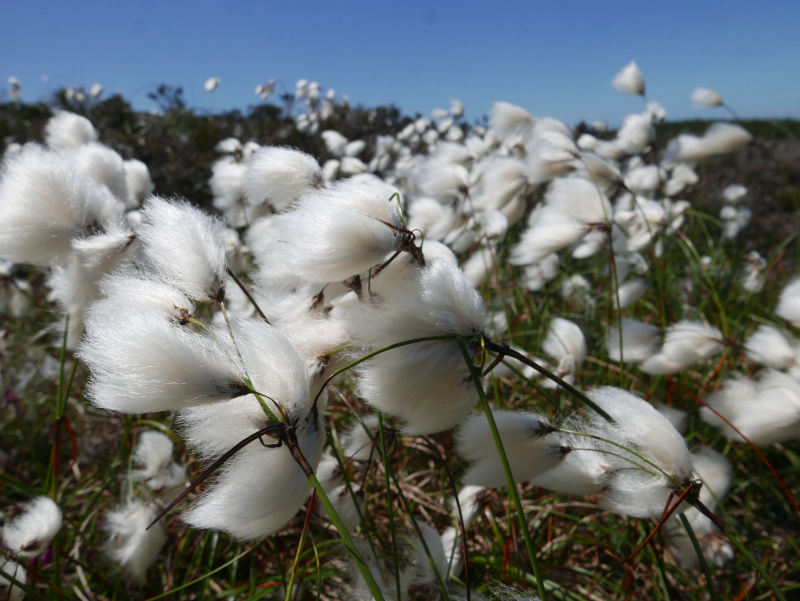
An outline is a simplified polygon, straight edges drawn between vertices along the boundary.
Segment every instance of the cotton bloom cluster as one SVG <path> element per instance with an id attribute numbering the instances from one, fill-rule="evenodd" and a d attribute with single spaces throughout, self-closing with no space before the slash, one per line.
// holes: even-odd
<path id="1" fill-rule="evenodd" d="M 692 322 L 684 320 L 671 325 L 667 328 L 662 345 L 658 352 L 645 359 L 639 366 L 642 371 L 655 375 L 672 374 L 683 370 L 722 351 L 724 347 L 724 342 L 722 334 L 718 329 L 700 322 Z"/>
<path id="2" fill-rule="evenodd" d="M 156 560 L 167 539 L 163 525 L 159 523 L 148 529 L 148 527 L 157 515 L 157 506 L 133 499 L 122 503 L 105 514 L 103 526 L 107 539 L 104 546 L 104 550 L 109 559 L 121 569 L 125 578 L 137 585 L 142 586 L 146 583 L 146 571 Z"/>
<path id="3" fill-rule="evenodd" d="M 2 543 L 9 551 L 17 557 L 24 558 L 34 557 L 42 553 L 61 528 L 62 524 L 62 512 L 58 505 L 48 497 L 40 496 L 27 503 L 23 512 L 13 520 L 4 525 L 2 532 Z"/>
<path id="4" fill-rule="evenodd" d="M 27 572 L 25 568 L 12 560 L 2 557 L 0 560 L 0 597 L 8 601 L 21 601 L 24 597 L 24 590 L 12 582 L 6 575 L 14 579 L 15 581 L 25 583 L 27 580 Z"/>
<path id="5" fill-rule="evenodd" d="M 168 504 L 181 493 L 181 485 L 186 479 L 185 468 L 172 460 L 173 446 L 171 439 L 164 433 L 157 431 L 147 431 L 140 435 L 133 459 L 136 469 L 132 471 L 131 478 L 135 481 L 142 481 L 148 489 L 160 494 L 160 499 L 163 503 Z"/>
<path id="6" fill-rule="evenodd" d="M 97 134 L 89 120 L 71 113 L 60 112 L 49 121 L 44 134 L 50 149 L 29 143 L 4 161 L 0 179 L 0 256 L 11 261 L 49 267 L 50 299 L 56 301 L 69 316 L 68 348 L 74 348 L 82 332 L 83 312 L 88 303 L 100 297 L 98 282 L 106 274 L 136 255 L 138 242 L 131 217 L 145 195 L 153 190 L 147 166 L 137 160 L 125 161 L 115 151 L 96 142 Z"/>
<path id="7" fill-rule="evenodd" d="M 688 486 L 692 472 L 692 463 L 686 443 L 670 422 L 648 403 L 621 389 L 606 387 L 589 392 L 589 397 L 613 418 L 610 422 L 591 410 L 585 419 L 573 417 L 562 426 L 552 426 L 544 417 L 510 412 L 494 412 L 495 421 L 516 483 L 531 480 L 539 486 L 571 494 L 603 493 L 601 505 L 618 513 L 635 517 L 660 517 L 670 494 Z M 500 488 L 508 484 L 485 416 L 476 416 L 467 420 L 458 432 L 458 451 L 472 464 L 463 479 L 464 484 Z"/>

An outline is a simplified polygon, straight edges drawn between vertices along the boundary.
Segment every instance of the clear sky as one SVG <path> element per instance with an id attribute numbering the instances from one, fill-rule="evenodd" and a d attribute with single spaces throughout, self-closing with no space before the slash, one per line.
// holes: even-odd
<path id="1" fill-rule="evenodd" d="M 152 108 L 145 94 L 161 83 L 183 86 L 189 106 L 209 110 L 244 109 L 258 101 L 253 87 L 275 77 L 279 91 L 294 90 L 295 80 L 305 77 L 367 106 L 394 103 L 405 112 L 429 114 L 434 107 L 448 107 L 451 97 L 463 100 L 470 121 L 485 114 L 496 99 L 519 104 L 537 116 L 551 116 L 572 124 L 599 119 L 618 124 L 626 113 L 642 110 L 640 99 L 619 94 L 609 84 L 616 71 L 635 59 L 645 76 L 649 98 L 662 102 L 671 119 L 723 116 L 713 110 L 693 108 L 688 96 L 696 86 L 711 87 L 745 117 L 800 117 L 800 1 L 752 0 L 651 2 L 647 0 L 445 1 L 428 2 L 269 0 L 236 2 L 168 0 L 25 0 L 0 4 L 0 76 L 21 79 L 23 100 L 36 100 L 64 86 L 102 84 L 107 92 L 119 91 L 139 109 Z M 202 86 L 211 75 L 221 78 L 221 86 L 211 95 Z"/>

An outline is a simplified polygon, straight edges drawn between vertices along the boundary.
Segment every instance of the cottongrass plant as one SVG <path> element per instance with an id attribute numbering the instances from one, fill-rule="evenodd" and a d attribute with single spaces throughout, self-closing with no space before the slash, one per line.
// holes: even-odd
<path id="1" fill-rule="evenodd" d="M 751 135 L 735 123 L 716 123 L 702 136 L 680 135 L 661 152 L 654 131 L 667 112 L 655 100 L 624 118 L 617 133 L 595 123 L 578 137 L 568 125 L 504 102 L 494 104 L 487 127 L 466 125 L 458 102 L 380 136 L 360 138 L 337 126 L 347 106 L 314 81 L 296 85 L 297 129 L 328 155 L 223 137 L 209 183 L 222 220 L 183 200 L 155 197 L 147 167 L 98 144 L 98 133 L 84 117 L 60 112 L 46 128 L 47 149 L 32 144 L 9 148 L 0 183 L 0 253 L 9 287 L 7 306 L 22 315 L 41 310 L 42 279 L 23 285 L 31 269 L 47 270 L 51 295 L 64 313 L 57 361 L 23 319 L 13 325 L 0 357 L 0 379 L 7 390 L 0 421 L 17 446 L 0 445 L 17 467 L 3 474 L 3 488 L 20 501 L 45 491 L 65 511 L 64 529 L 33 535 L 39 556 L 22 566 L 16 521 L 6 519 L 0 590 L 33 596 L 41 582 L 85 597 L 154 594 L 388 599 L 526 597 L 520 590 L 491 591 L 494 579 L 536 589 L 540 598 L 704 597 L 739 596 L 737 574 L 760 594 L 790 595 L 796 585 L 787 530 L 773 523 L 769 540 L 755 506 L 790 523 L 796 482 L 791 471 L 798 429 L 797 291 L 784 258 L 795 252 L 793 244 L 748 255 L 738 247 L 752 229 L 740 188 L 725 189 L 721 223 L 695 209 L 702 162 L 747 146 Z M 619 91 L 645 97 L 644 77 L 633 62 L 614 79 Z M 44 468 L 33 444 L 44 435 L 53 440 Z M 38 419 L 39 436 L 22 437 Z"/>

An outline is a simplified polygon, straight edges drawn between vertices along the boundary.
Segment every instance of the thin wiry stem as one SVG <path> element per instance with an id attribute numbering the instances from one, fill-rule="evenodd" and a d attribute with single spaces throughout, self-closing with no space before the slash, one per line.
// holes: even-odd
<path id="1" fill-rule="evenodd" d="M 708 588 L 712 601 L 719 601 L 718 595 L 713 583 L 712 575 L 710 569 L 706 560 L 699 542 L 688 519 L 684 514 L 680 514 L 679 517 L 691 541 L 696 553 L 702 569 L 706 577 Z"/>
<path id="2" fill-rule="evenodd" d="M 259 315 L 266 323 L 271 325 L 269 321 L 255 300 L 241 281 L 230 269 L 229 267 L 226 267 L 227 272 L 246 296 L 253 306 Z"/>
<path id="3" fill-rule="evenodd" d="M 508 493 L 514 504 L 520 526 L 536 581 L 541 600 L 546 601 L 546 593 L 543 579 L 539 568 L 524 511 L 521 504 L 512 472 L 497 427 L 480 381 L 479 374 L 463 341 L 459 339 L 457 341 L 463 357 L 479 395 L 485 413 L 507 478 L 508 486 Z"/>
<path id="4" fill-rule="evenodd" d="M 379 432 L 381 453 L 384 465 L 386 493 L 387 511 L 391 535 L 392 550 L 397 599 L 401 599 L 401 591 L 399 562 L 396 532 L 394 520 L 391 487 L 391 468 L 388 463 L 382 414 L 379 413 Z"/>

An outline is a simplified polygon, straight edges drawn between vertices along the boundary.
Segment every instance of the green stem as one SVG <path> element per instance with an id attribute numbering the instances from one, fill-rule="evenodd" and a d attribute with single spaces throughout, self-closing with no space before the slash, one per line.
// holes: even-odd
<path id="1" fill-rule="evenodd" d="M 301 533 L 293 563 L 291 570 L 290 579 L 286 589 L 285 601 L 291 601 L 292 592 L 298 566 L 309 524 L 310 519 L 314 504 L 315 496 L 312 494 L 311 498 L 310 498 L 306 517 Z"/>
<path id="2" fill-rule="evenodd" d="M 401 593 L 400 574 L 396 532 L 393 513 L 393 506 L 391 490 L 391 467 L 389 466 L 386 445 L 382 414 L 378 412 L 379 424 L 379 430 L 381 453 L 384 466 L 387 508 L 388 518 L 390 527 L 396 589 L 398 601 L 402 598 Z"/>
<path id="3" fill-rule="evenodd" d="M 371 352 L 364 356 L 336 371 L 328 377 L 322 385 L 314 400 L 315 405 L 327 385 L 333 378 L 357 365 L 370 359 L 375 356 L 390 350 L 404 346 L 421 342 L 444 340 L 454 340 L 457 338 L 452 335 L 442 335 L 440 336 L 434 336 L 418 338 L 405 341 L 393 344 Z"/>
<path id="4" fill-rule="evenodd" d="M 533 361 L 524 355 L 506 346 L 501 345 L 487 339 L 485 342 L 486 349 L 497 354 L 501 353 L 517 360 L 531 367 L 537 371 L 558 384 L 580 400 L 609 422 L 614 423 L 613 418 L 598 405 L 590 399 L 583 393 L 573 386 L 547 369 Z"/>
<path id="5" fill-rule="evenodd" d="M 779 601 L 786 601 L 777 585 L 768 574 L 761 564 L 755 559 L 741 542 L 736 538 L 732 536 L 727 529 L 723 531 L 727 537 L 745 557 L 748 561 L 759 573 L 764 579 Z"/>
<path id="6" fill-rule="evenodd" d="M 227 272 L 246 296 L 253 306 L 259 315 L 266 323 L 271 325 L 269 321 L 255 300 L 251 295 L 239 278 L 228 268 L 226 267 Z"/>
<path id="7" fill-rule="evenodd" d="M 518 519 L 536 581 L 541 601 L 546 601 L 546 592 L 528 527 L 527 520 L 521 504 L 512 472 L 494 419 L 480 381 L 480 377 L 465 345 L 462 340 L 456 339 L 479 396 L 491 430 L 508 482 L 508 493 L 513 501 L 517 514 Z"/>
<path id="8" fill-rule="evenodd" d="M 347 529 L 333 506 L 315 475 L 312 472 L 307 474 L 308 479 L 326 510 L 331 520 L 354 561 L 359 571 L 364 578 L 367 585 L 375 600 L 376 601 L 386 601 L 383 596 L 368 567 L 361 556 L 354 543 Z"/>
<path id="9" fill-rule="evenodd" d="M 687 517 L 682 512 L 679 517 L 691 541 L 697 555 L 699 562 L 707 580 L 708 588 L 712 601 L 720 601 L 717 592 L 714 587 L 711 571 L 705 558 L 699 542 Z"/>

